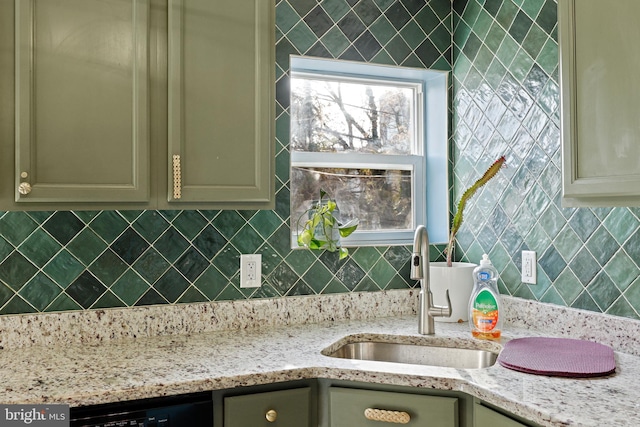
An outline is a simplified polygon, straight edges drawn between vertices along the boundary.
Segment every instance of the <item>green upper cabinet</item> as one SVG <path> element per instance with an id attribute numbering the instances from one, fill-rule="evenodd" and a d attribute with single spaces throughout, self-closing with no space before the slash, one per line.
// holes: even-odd
<path id="1" fill-rule="evenodd" d="M 563 204 L 567 206 L 640 206 L 640 113 L 637 94 L 640 90 L 640 79 L 637 71 L 640 66 L 640 27 L 634 22 L 640 13 L 640 2 L 636 0 L 619 0 L 612 2 L 597 0 L 558 0 L 563 141 Z"/>
<path id="2" fill-rule="evenodd" d="M 169 0 L 169 37 L 168 46 L 169 82 L 168 105 L 169 125 L 168 142 L 170 158 L 169 167 L 168 201 L 177 203 L 192 202 L 250 202 L 268 207 L 273 196 L 274 174 L 272 166 L 275 116 L 274 118 L 274 20 L 275 8 L 273 0 Z"/>
<path id="3" fill-rule="evenodd" d="M 16 0 L 0 2 L 0 26 L 5 37 L 0 38 L 0 191 L 0 210 L 167 209 L 273 208 L 275 193 L 275 0 Z"/>
<path id="4" fill-rule="evenodd" d="M 149 150 L 147 98 L 148 76 L 147 64 L 148 4 L 147 0 L 16 0 L 15 5 L 15 112 L 16 118 L 15 141 L 15 201 L 19 203 L 58 202 L 146 202 L 150 199 L 149 176 Z"/>

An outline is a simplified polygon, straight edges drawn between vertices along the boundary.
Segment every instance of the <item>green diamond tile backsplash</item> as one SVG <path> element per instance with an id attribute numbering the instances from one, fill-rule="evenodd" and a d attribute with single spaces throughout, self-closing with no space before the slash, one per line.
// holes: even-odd
<path id="1" fill-rule="evenodd" d="M 409 247 L 366 247 L 354 249 L 347 261 L 339 262 L 336 254 L 290 249 L 289 211 L 288 92 L 289 54 L 302 55 L 451 70 L 452 9 L 449 0 L 281 0 L 276 3 L 277 73 L 276 173 L 277 179 L 276 209 L 272 211 L 154 211 L 0 212 L 0 314 L 41 312 L 241 299 L 358 291 L 372 291 L 414 287 L 416 282 L 409 279 Z M 263 287 L 256 289 L 240 289 L 239 284 L 239 257 L 240 253 L 261 253 L 263 257 Z M 434 246 L 434 256 L 442 251 Z"/>
<path id="2" fill-rule="evenodd" d="M 640 210 L 631 208 L 565 209 L 561 207 L 561 172 L 557 24 L 557 0 L 454 0 L 453 5 L 453 39 L 454 77 L 453 118 L 454 196 L 476 179 L 489 163 L 501 155 L 506 155 L 508 167 L 473 200 L 467 214 L 468 221 L 458 235 L 458 257 L 475 263 L 486 251 L 501 272 L 500 289 L 505 294 L 626 317 L 640 318 L 640 235 L 638 231 Z M 539 258 L 538 284 L 531 286 L 520 282 L 521 253 L 522 249 L 535 250 Z"/>
<path id="3" fill-rule="evenodd" d="M 500 289 L 503 294 L 640 319 L 640 210 L 631 208 L 595 209 L 563 209 L 560 202 L 561 178 L 557 24 L 556 0 L 283 0 L 276 3 L 276 155 L 277 197 L 274 211 L 154 211 L 0 212 L 0 314 L 58 311 L 157 304 L 166 304 L 404 288 L 416 286 L 408 277 L 409 247 L 363 247 L 352 250 L 349 259 L 340 263 L 334 254 L 289 249 L 288 75 L 290 54 L 452 70 L 451 128 L 452 200 L 494 160 L 504 154 L 509 165 L 469 203 L 466 221 L 458 235 L 457 259 L 476 263 L 486 251 L 501 274 Z M 239 254 L 260 252 L 263 256 L 263 287 L 256 289 L 239 289 Z M 524 248 L 538 252 L 538 284 L 533 286 L 520 283 L 520 253 Z M 441 258 L 442 247 L 431 247 L 431 259 Z"/>

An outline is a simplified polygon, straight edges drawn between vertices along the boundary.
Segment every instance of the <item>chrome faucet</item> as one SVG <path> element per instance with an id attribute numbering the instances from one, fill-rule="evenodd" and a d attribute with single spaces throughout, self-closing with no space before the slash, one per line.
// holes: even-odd
<path id="1" fill-rule="evenodd" d="M 452 307 L 448 288 L 446 292 L 447 306 L 435 306 L 433 303 L 433 297 L 430 288 L 429 265 L 429 240 L 427 230 L 424 225 L 419 225 L 416 230 L 414 237 L 413 252 L 411 256 L 411 279 L 420 281 L 421 290 L 419 295 L 418 330 L 420 334 L 435 334 L 435 317 L 450 317 L 452 312 Z"/>

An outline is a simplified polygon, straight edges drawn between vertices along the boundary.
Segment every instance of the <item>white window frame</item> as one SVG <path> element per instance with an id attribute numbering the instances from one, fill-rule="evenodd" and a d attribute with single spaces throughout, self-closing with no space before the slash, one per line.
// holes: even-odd
<path id="1" fill-rule="evenodd" d="M 415 228 L 421 224 L 427 225 L 431 243 L 447 243 L 449 228 L 448 154 L 447 143 L 448 135 L 447 72 L 413 68 L 378 65 L 350 61 L 321 59 L 291 56 L 291 75 L 297 74 L 305 77 L 320 78 L 325 75 L 334 80 L 377 81 L 402 85 L 417 86 L 417 98 L 415 127 L 416 139 L 415 153 L 404 155 L 382 155 L 355 153 L 315 153 L 290 150 L 291 167 L 313 167 L 411 170 L 413 177 L 412 189 L 413 223 L 411 229 L 366 231 L 358 230 L 340 241 L 344 247 L 404 245 L 412 243 Z M 296 227 L 292 227 L 291 248 L 298 248 Z"/>

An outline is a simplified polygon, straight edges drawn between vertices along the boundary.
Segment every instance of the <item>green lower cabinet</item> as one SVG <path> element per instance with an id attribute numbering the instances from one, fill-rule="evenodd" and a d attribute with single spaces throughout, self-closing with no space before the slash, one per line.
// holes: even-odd
<path id="1" fill-rule="evenodd" d="M 334 387 L 329 387 L 329 418 L 331 427 L 356 427 L 363 426 L 380 427 L 385 425 L 402 424 L 409 426 L 459 427 L 458 398 L 383 391 L 368 390 Z"/>
<path id="2" fill-rule="evenodd" d="M 213 401 L 214 427 L 381 427 L 399 425 L 418 427 L 540 427 L 539 425 L 484 402 L 461 391 L 439 390 L 319 378 L 250 386 L 214 391 L 212 395 Z"/>
<path id="3" fill-rule="evenodd" d="M 524 424 L 511 417 L 496 411 L 481 404 L 477 403 L 474 406 L 474 427 L 526 427 L 530 424 Z"/>
<path id="4" fill-rule="evenodd" d="M 291 389 L 224 397 L 223 403 L 224 407 L 224 427 L 311 427 L 312 413 L 311 401 L 312 392 L 310 387 Z"/>

